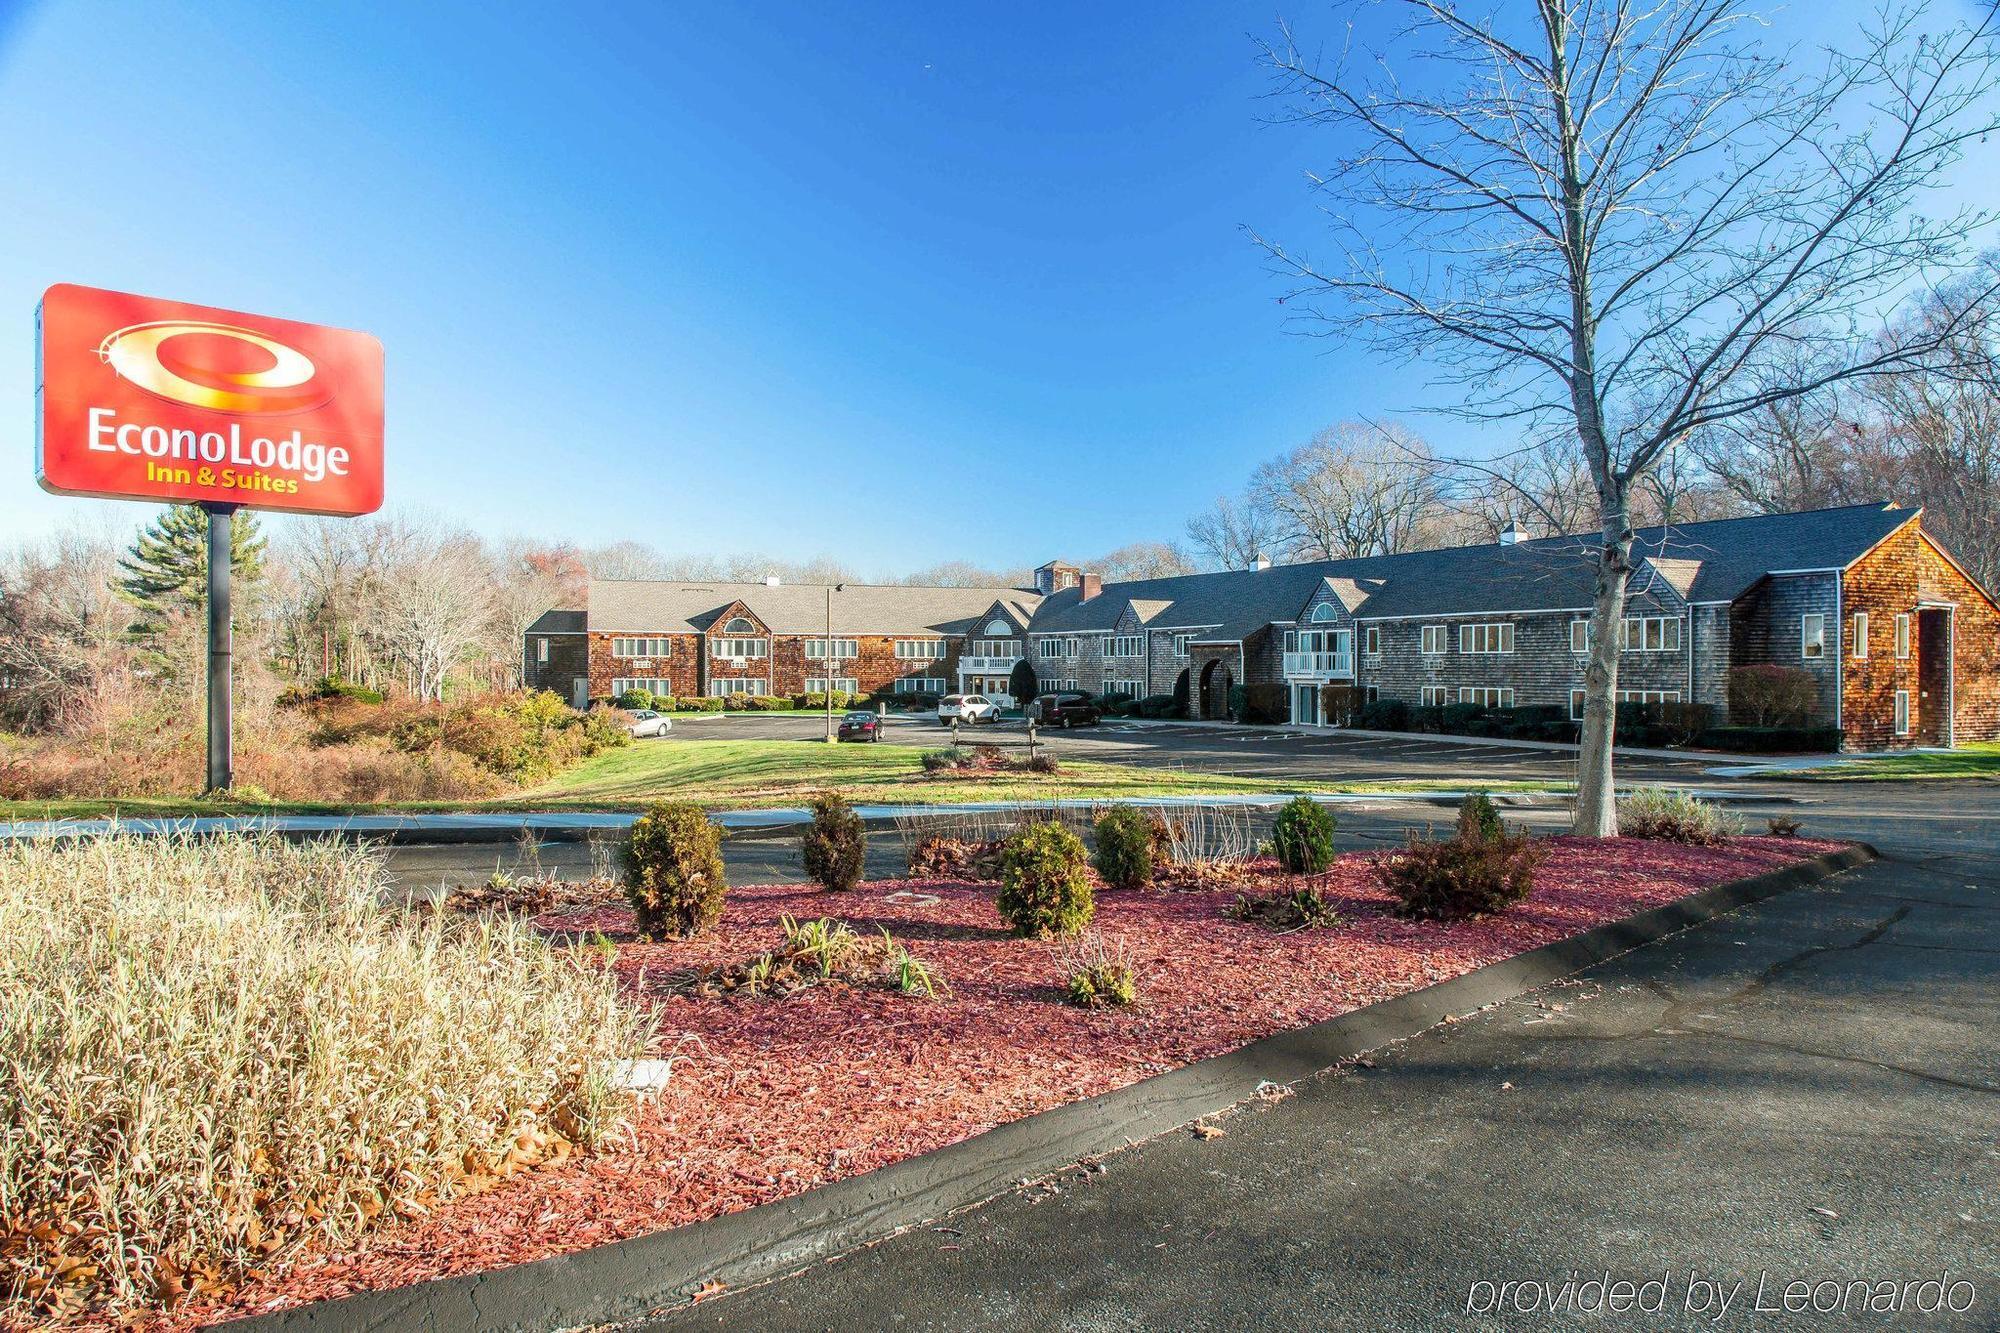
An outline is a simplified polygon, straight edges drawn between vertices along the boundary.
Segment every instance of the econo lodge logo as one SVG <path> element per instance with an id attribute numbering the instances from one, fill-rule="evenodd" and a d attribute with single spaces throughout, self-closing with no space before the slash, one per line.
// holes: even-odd
<path id="1" fill-rule="evenodd" d="M 372 335 L 66 284 L 50 288 L 40 305 L 38 478 L 47 490 L 114 498 L 190 501 L 345 515 L 373 512 L 382 501 L 382 349 Z"/>
<path id="2" fill-rule="evenodd" d="M 316 382 L 316 366 L 303 352 L 253 330 L 199 321 L 163 321 L 126 327 L 108 335 L 98 349 L 99 356 L 122 378 L 157 396 L 188 405 L 232 413 L 289 413 L 319 406 L 330 397 Z"/>

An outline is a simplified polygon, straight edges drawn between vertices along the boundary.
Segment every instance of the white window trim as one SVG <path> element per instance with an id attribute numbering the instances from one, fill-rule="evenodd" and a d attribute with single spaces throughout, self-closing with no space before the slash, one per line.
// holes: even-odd
<path id="1" fill-rule="evenodd" d="M 901 677 L 894 682 L 894 692 L 898 694 L 947 693 L 948 683 L 945 678 L 933 677 Z"/>
<path id="2" fill-rule="evenodd" d="M 1309 623 L 1329 623 L 1337 620 L 1339 616 L 1339 610 L 1330 603 L 1321 602 L 1312 608 L 1308 618 Z"/>
<path id="3" fill-rule="evenodd" d="M 1680 652 L 1682 640 L 1681 616 L 1629 616 L 1622 619 L 1620 633 L 1620 651 L 1635 653 Z M 1653 625 L 1659 626 L 1660 647 L 1650 646 L 1646 643 Z M 1667 643 L 1670 626 L 1672 643 Z M 1635 627 L 1638 641 L 1634 642 Z"/>
<path id="4" fill-rule="evenodd" d="M 1477 622 L 1459 625 L 1459 650 L 1461 654 L 1482 656 L 1511 655 L 1516 647 L 1513 622 Z M 1475 646 L 1482 640 L 1497 640 L 1497 646 Z"/>
<path id="5" fill-rule="evenodd" d="M 1448 644 L 1447 626 L 1440 624 L 1424 625 L 1420 632 L 1420 653 L 1424 656 L 1442 656 L 1447 652 Z M 1438 646 L 1432 647 L 1433 641 Z"/>
<path id="6" fill-rule="evenodd" d="M 1144 653 L 1144 635 L 1106 635 L 1101 638 L 1100 649 L 1102 657 L 1126 659 L 1142 657 Z"/>
<path id="7" fill-rule="evenodd" d="M 1912 735 L 1911 692 L 1907 690 L 1896 690 L 1894 696 L 1894 734 L 1898 736 Z"/>
<path id="8" fill-rule="evenodd" d="M 713 640 L 715 656 L 720 660 L 735 662 L 769 659 L 770 654 L 770 644 L 768 639 L 759 637 L 729 636 Z M 743 645 L 751 645 L 747 649 Z"/>
<path id="9" fill-rule="evenodd" d="M 857 679 L 852 677 L 831 677 L 831 690 L 849 694 L 859 693 Z M 804 693 L 821 693 L 828 692 L 830 679 L 825 677 L 815 678 L 809 677 L 804 680 Z"/>
<path id="10" fill-rule="evenodd" d="M 764 678 L 712 678 L 709 685 L 709 697 L 726 698 L 735 694 L 743 694 L 753 697 L 763 697 L 769 695 L 769 680 Z"/>
<path id="11" fill-rule="evenodd" d="M 1364 626 L 1363 635 L 1363 646 L 1364 656 L 1377 657 L 1381 656 L 1381 627 L 1374 625 Z"/>
<path id="12" fill-rule="evenodd" d="M 1177 633 L 1172 636 L 1172 653 L 1175 658 L 1184 659 L 1189 657 L 1192 642 L 1195 636 L 1191 633 Z"/>
<path id="13" fill-rule="evenodd" d="M 893 654 L 900 661 L 931 661 L 942 660 L 948 656 L 948 645 L 943 639 L 917 639 L 901 638 L 894 641 Z"/>
<path id="14" fill-rule="evenodd" d="M 830 640 L 823 638 L 810 638 L 805 641 L 805 658 L 809 661 L 849 661 L 858 657 L 858 640 L 837 637 Z M 826 648 L 829 642 L 834 650 L 829 658 Z"/>
<path id="15" fill-rule="evenodd" d="M 537 640 L 537 659 L 538 663 L 546 664 L 549 660 L 550 642 L 548 638 L 542 637 Z"/>
<path id="16" fill-rule="evenodd" d="M 1801 650 L 1801 660 L 1823 660 L 1825 646 L 1824 615 L 1820 613 L 1804 613 L 1801 617 L 1800 642 Z"/>
<path id="17" fill-rule="evenodd" d="M 1895 652 L 1898 660 L 1909 660 L 1912 654 L 1911 616 L 1907 613 L 1898 613 L 1895 619 Z"/>
<path id="18" fill-rule="evenodd" d="M 1515 688 L 1510 686 L 1497 687 L 1483 686 L 1458 686 L 1458 703 L 1465 704 L 1469 703 L 1488 708 L 1513 708 L 1515 704 Z M 1485 695 L 1494 695 L 1498 702 L 1487 702 Z M 1472 698 L 1475 695 L 1483 696 L 1478 698 Z"/>
<path id="19" fill-rule="evenodd" d="M 643 636 L 616 636 L 611 639 L 612 657 L 616 660 L 645 660 L 664 659 L 671 656 L 672 640 L 666 636 Z M 659 651 L 652 651 L 656 646 Z"/>
<path id="20" fill-rule="evenodd" d="M 1853 612 L 1851 632 L 1852 636 L 1851 655 L 1855 660 L 1866 660 L 1869 655 L 1868 630 L 1869 624 L 1869 613 L 1865 611 Z"/>
<path id="21" fill-rule="evenodd" d="M 1584 656 L 1589 654 L 1592 639 L 1591 624 L 1589 618 L 1573 618 L 1570 622 L 1570 650 L 1573 655 Z"/>
<path id="22" fill-rule="evenodd" d="M 1448 687 L 1437 685 L 1423 685 L 1420 690 L 1421 707 L 1443 707 L 1449 702 L 1449 692 Z"/>
<path id="23" fill-rule="evenodd" d="M 664 696 L 671 697 L 671 682 L 663 679 L 622 677 L 611 679 L 611 698 L 615 699 L 628 691 L 643 690 L 657 697 Z"/>

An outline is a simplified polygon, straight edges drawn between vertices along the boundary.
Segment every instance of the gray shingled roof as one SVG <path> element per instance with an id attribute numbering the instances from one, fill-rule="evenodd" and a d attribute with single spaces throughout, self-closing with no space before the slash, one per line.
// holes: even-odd
<path id="1" fill-rule="evenodd" d="M 1150 627 L 1198 629 L 1204 641 L 1235 641 L 1273 622 L 1294 621 L 1328 578 L 1345 604 L 1365 590 L 1364 619 L 1587 608 L 1593 595 L 1596 536 L 1578 535 L 1370 557 L 1106 584 L 1098 596 L 1085 602 L 1076 588 L 1045 598 L 1031 628 L 1038 633 L 1110 632 L 1128 600 L 1172 603 L 1148 620 Z M 1732 601 L 1769 573 L 1788 570 L 1843 568 L 1919 512 L 1878 503 L 1802 513 L 1765 515 L 1643 529 L 1636 533 L 1637 555 L 1663 563 L 1635 578 L 1631 598 L 1636 610 L 1656 605 L 1654 578 L 1691 601 Z"/>
<path id="2" fill-rule="evenodd" d="M 591 632 L 628 634 L 702 632 L 726 608 L 740 599 L 773 633 L 809 635 L 826 631 L 826 584 L 768 585 L 760 583 L 593 580 L 590 586 L 588 621 Z M 834 634 L 963 633 L 998 600 L 1016 609 L 1025 620 L 1038 598 L 1034 592 L 1011 588 L 946 588 L 849 584 L 833 598 Z"/>
<path id="3" fill-rule="evenodd" d="M 560 634 L 585 632 L 587 614 L 581 609 L 552 609 L 545 612 L 529 626 L 527 632 L 531 634 Z"/>

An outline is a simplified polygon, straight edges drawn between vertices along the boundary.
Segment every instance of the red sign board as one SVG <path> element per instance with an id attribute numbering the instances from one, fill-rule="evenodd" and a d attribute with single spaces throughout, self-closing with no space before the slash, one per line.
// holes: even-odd
<path id="1" fill-rule="evenodd" d="M 111 498 L 220 504 L 333 515 L 361 515 L 380 508 L 383 497 L 383 351 L 377 339 L 364 333 L 60 283 L 48 289 L 39 308 L 37 480 L 51 492 Z"/>

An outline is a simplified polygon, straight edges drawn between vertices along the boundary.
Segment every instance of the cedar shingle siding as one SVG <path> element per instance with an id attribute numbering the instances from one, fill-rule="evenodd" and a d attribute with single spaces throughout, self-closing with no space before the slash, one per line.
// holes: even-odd
<path id="1" fill-rule="evenodd" d="M 653 666 L 674 693 L 706 693 L 729 676 L 765 679 L 771 693 L 801 693 L 806 676 L 853 676 L 862 691 L 889 692 L 899 677 L 941 678 L 949 690 L 967 686 L 959 662 L 995 619 L 1005 622 L 1043 687 L 1063 679 L 1096 693 L 1115 680 L 1138 681 L 1141 694 L 1170 694 L 1185 672 L 1191 713 L 1224 717 L 1232 684 L 1283 684 L 1286 632 L 1348 632 L 1355 675 L 1330 682 L 1376 688 L 1380 697 L 1420 704 L 1427 686 L 1456 702 L 1461 689 L 1513 689 L 1515 704 L 1564 707 L 1582 683 L 1583 658 L 1572 651 L 1571 621 L 1589 615 L 1597 539 L 1566 537 L 1106 584 L 1058 562 L 1041 568 L 1035 589 L 963 589 L 851 586 L 836 596 L 833 637 L 856 640 L 856 658 L 830 667 L 804 659 L 804 642 L 825 633 L 824 587 L 596 581 L 587 611 L 552 612 L 536 624 L 546 633 L 575 620 L 562 660 L 543 669 L 546 679 L 587 677 L 590 696 L 605 697 L 613 679 L 644 674 L 610 658 L 612 637 L 672 637 L 674 651 Z M 1844 725 L 1850 749 L 1993 738 L 2000 729 L 2000 610 L 1922 531 L 1921 511 L 1876 504 L 1646 529 L 1637 533 L 1627 616 L 1674 619 L 1676 647 L 1620 653 L 1619 689 L 1659 692 L 1726 711 L 1730 669 L 1751 663 L 1803 668 L 1819 683 L 1818 723 Z M 772 642 L 770 661 L 734 667 L 713 656 L 709 644 L 732 614 L 748 616 Z M 1460 627 L 1499 623 L 1512 626 L 1511 653 L 1464 652 Z M 949 652 L 938 662 L 896 657 L 897 638 L 942 639 Z M 1802 616 L 1824 616 L 1826 651 L 1816 660 L 1801 656 Z M 1870 656 L 1856 661 L 1849 642 L 1855 610 L 1869 612 Z M 1912 657 L 1894 658 L 1895 615 L 1911 615 Z M 1106 657 L 1102 643 L 1110 636 L 1139 638 L 1139 657 Z M 1046 660 L 1039 648 L 1049 638 L 1075 639 L 1076 655 Z M 1896 691 L 1910 692 L 1910 734 L 1894 732 Z M 1421 652 L 1424 626 L 1443 627 L 1443 652 Z M 1185 658 L 1172 652 L 1178 634 L 1193 637 Z M 1369 629 L 1378 632 L 1380 653 L 1364 652 Z M 533 681 L 536 629 L 526 648 Z M 573 659 L 587 642 L 587 668 Z"/>

